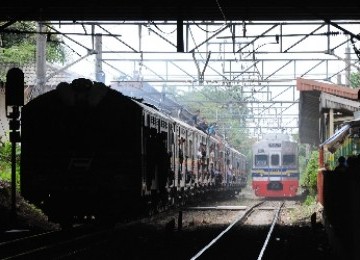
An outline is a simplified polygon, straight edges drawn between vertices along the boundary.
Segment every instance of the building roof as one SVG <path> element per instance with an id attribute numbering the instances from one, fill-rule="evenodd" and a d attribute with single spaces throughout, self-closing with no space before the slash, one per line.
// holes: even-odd
<path id="1" fill-rule="evenodd" d="M 350 121 L 343 124 L 341 128 L 333 135 L 323 142 L 320 146 L 321 147 L 325 150 L 332 152 L 330 153 L 335 153 L 338 148 L 339 148 L 346 138 L 359 133 L 360 124 L 360 120 L 358 119 L 356 120 Z"/>
<path id="2" fill-rule="evenodd" d="M 327 113 L 330 109 L 334 109 L 334 113 L 335 117 L 339 117 L 338 114 L 342 117 L 348 116 L 352 117 L 354 112 L 360 110 L 360 104 L 357 100 L 358 94 L 358 89 L 353 89 L 339 85 L 298 78 L 297 81 L 297 88 L 300 92 L 299 113 L 299 134 L 300 142 L 315 145 L 319 145 L 324 137 L 322 131 L 320 124 L 320 120 L 323 113 Z M 341 124 L 340 120 L 337 124 Z"/>
<path id="3" fill-rule="evenodd" d="M 341 85 L 339 85 L 313 80 L 301 78 L 297 78 L 296 84 L 297 90 L 302 91 L 311 91 L 316 90 L 337 96 L 353 100 L 357 100 L 358 96 L 358 93 L 359 89 L 354 89 Z"/>

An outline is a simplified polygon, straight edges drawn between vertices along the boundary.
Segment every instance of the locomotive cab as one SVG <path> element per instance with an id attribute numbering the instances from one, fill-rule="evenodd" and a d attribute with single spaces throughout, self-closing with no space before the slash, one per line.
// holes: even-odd
<path id="1" fill-rule="evenodd" d="M 263 197 L 295 197 L 297 192 L 299 183 L 299 175 L 297 157 L 297 143 L 290 141 L 289 136 L 282 134 L 270 134 L 260 141 L 253 145 L 253 156 L 252 179 L 252 187 L 256 196 Z"/>

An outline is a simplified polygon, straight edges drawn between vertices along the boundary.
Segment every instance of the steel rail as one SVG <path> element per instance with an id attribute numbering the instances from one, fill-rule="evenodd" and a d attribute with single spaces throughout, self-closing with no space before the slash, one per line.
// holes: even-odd
<path id="1" fill-rule="evenodd" d="M 277 222 L 278 218 L 278 217 L 283 206 L 285 202 L 282 202 L 277 211 L 272 222 L 270 229 L 267 235 L 267 236 L 257 260 L 261 260 L 266 249 L 269 241 L 273 232 L 274 227 Z"/>
<path id="2" fill-rule="evenodd" d="M 190 259 L 192 260 L 194 260 L 196 259 L 200 256 L 215 243 L 225 234 L 238 222 L 242 220 L 253 212 L 254 208 L 255 208 L 264 203 L 265 202 L 261 202 L 259 203 L 258 203 L 249 208 L 244 214 L 242 214 L 232 223 L 223 231 L 215 238 L 208 244 L 202 249 L 194 256 Z"/>
<path id="3" fill-rule="evenodd" d="M 58 230 L 41 233 L 34 235 L 7 241 L 0 243 L 0 259 L 12 259 L 27 258 L 29 259 L 34 256 L 45 256 L 53 250 L 61 250 L 66 251 L 66 249 L 61 249 L 79 244 L 83 241 L 96 238 L 104 234 L 108 233 L 113 229 L 107 229 L 99 227 L 92 228 L 91 224 L 82 226 L 67 230 Z"/>

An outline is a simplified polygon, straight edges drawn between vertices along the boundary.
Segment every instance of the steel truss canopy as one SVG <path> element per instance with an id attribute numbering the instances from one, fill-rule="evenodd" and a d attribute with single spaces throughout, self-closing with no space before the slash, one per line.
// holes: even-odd
<path id="1" fill-rule="evenodd" d="M 360 19 L 360 3 L 357 1 L 347 1 L 346 4 L 338 3 L 331 3 L 327 0 L 307 0 L 303 1 L 295 0 L 291 1 L 275 0 L 259 0 L 255 1 L 245 0 L 234 1 L 226 0 L 184 0 L 180 1 L 168 0 L 124 0 L 120 1 L 104 0 L 94 0 L 86 1 L 82 0 L 72 1 L 67 0 L 57 1 L 45 1 L 41 0 L 27 1 L 23 0 L 19 1 L 12 1 L 8 0 L 2 2 L 0 19 L 11 20 L 83 20 L 200 20 L 287 20 L 308 20 L 341 19 Z"/>
<path id="2" fill-rule="evenodd" d="M 71 49 L 79 61 L 77 65 L 84 68 L 83 61 L 92 58 L 88 63 L 93 79 L 96 75 L 95 62 L 99 72 L 104 72 L 106 78 L 112 85 L 142 87 L 145 83 L 165 92 L 170 91 L 180 92 L 204 88 L 213 88 L 233 91 L 233 97 L 218 106 L 228 106 L 231 112 L 246 106 L 251 116 L 246 118 L 246 124 L 255 136 L 271 131 L 286 131 L 290 133 L 297 132 L 299 117 L 299 93 L 296 89 L 296 79 L 301 78 L 323 81 L 334 84 L 348 85 L 351 71 L 359 71 L 358 44 L 357 34 L 360 28 L 360 20 L 318 21 L 183 21 L 181 29 L 176 21 L 47 21 L 42 24 L 48 29 L 46 34 L 53 33 L 62 36 L 66 45 L 71 45 Z M 185 106 L 197 101 L 189 99 L 183 101 Z M 209 102 L 216 102 L 216 98 L 209 97 Z M 209 121 L 219 121 L 214 118 L 208 118 Z M 181 37 L 179 42 L 179 29 Z"/>
<path id="3" fill-rule="evenodd" d="M 59 34 L 76 58 L 63 65 L 65 69 L 72 68 L 78 65 L 91 71 L 93 79 L 97 79 L 97 75 L 104 73 L 106 80 L 116 84 L 124 84 L 141 87 L 144 82 L 164 91 L 175 90 L 179 92 L 203 87 L 233 90 L 234 96 L 225 104 L 233 111 L 244 106 L 248 108 L 252 116 L 245 119 L 248 127 L 256 135 L 260 135 L 267 131 L 287 131 L 291 133 L 298 131 L 299 93 L 296 89 L 296 78 L 304 78 L 348 85 L 350 72 L 359 70 L 359 58 L 360 4 L 352 2 L 341 5 L 331 5 L 326 0 L 314 1 L 281 1 L 277 0 L 243 1 L 214 0 L 208 1 L 189 0 L 181 1 L 142 1 L 134 0 L 115 3 L 109 0 L 95 1 L 53 1 L 41 2 L 36 0 L 31 2 L 14 2 L 2 3 L 0 32 L 16 33 L 9 30 L 8 26 L 17 21 L 41 21 L 46 30 L 43 35 Z M 184 105 L 189 105 L 193 100 L 187 100 Z M 33 32 L 23 32 L 41 34 L 41 30 Z"/>

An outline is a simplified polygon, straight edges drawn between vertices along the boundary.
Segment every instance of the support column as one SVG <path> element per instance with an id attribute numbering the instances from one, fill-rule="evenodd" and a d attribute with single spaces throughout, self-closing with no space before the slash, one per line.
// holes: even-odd
<path id="1" fill-rule="evenodd" d="M 96 34 L 95 37 L 95 49 L 96 53 L 95 62 L 95 69 L 96 81 L 100 82 L 105 83 L 105 74 L 102 69 L 102 35 L 100 34 Z"/>
<path id="2" fill-rule="evenodd" d="M 184 52 L 184 48 L 183 31 L 183 20 L 177 20 L 177 52 Z"/>
<path id="3" fill-rule="evenodd" d="M 42 22 L 37 22 L 37 30 L 39 33 L 37 34 L 36 45 L 36 83 L 31 92 L 31 99 L 32 99 L 45 92 L 45 87 L 46 81 L 45 83 L 46 73 L 46 44 L 47 38 L 45 33 L 45 29 L 46 29 Z"/>
<path id="4" fill-rule="evenodd" d="M 334 113 L 332 107 L 329 112 L 329 127 L 328 125 L 329 129 L 328 127 L 329 131 L 329 135 L 330 136 L 326 137 L 327 138 L 333 135 L 334 133 Z"/>

